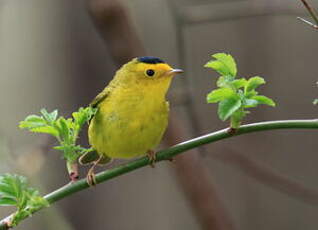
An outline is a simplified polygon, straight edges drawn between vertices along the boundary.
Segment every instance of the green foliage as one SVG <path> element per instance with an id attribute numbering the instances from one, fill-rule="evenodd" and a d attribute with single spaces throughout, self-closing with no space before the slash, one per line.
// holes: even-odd
<path id="1" fill-rule="evenodd" d="M 96 109 L 89 107 L 86 108 L 81 108 L 76 112 L 72 113 L 72 117 L 67 119 L 63 117 L 58 117 L 58 111 L 56 110 L 50 113 L 43 109 L 41 111 L 41 116 L 35 115 L 31 115 L 25 118 L 25 120 L 20 122 L 19 127 L 23 129 L 27 129 L 32 132 L 42 133 L 46 133 L 51 135 L 57 138 L 59 145 L 53 148 L 63 152 L 63 156 L 67 161 L 68 163 L 72 163 L 76 161 L 78 157 L 87 152 L 91 151 L 91 149 L 87 149 L 75 144 L 77 140 L 80 131 L 84 124 L 90 120 L 95 113 Z"/>
<path id="2" fill-rule="evenodd" d="M 242 103 L 240 99 L 237 95 L 234 95 L 234 96 L 226 98 L 219 103 L 218 112 L 219 118 L 224 121 L 228 119 L 233 113 L 241 107 Z"/>
<path id="3" fill-rule="evenodd" d="M 217 60 L 212 60 L 205 64 L 205 67 L 211 68 L 215 70 L 220 74 L 223 76 L 229 76 L 234 78 L 236 76 L 237 72 L 236 64 L 235 61 L 231 55 L 229 55 L 222 53 L 218 53 L 211 56 Z"/>
<path id="4" fill-rule="evenodd" d="M 16 206 L 17 210 L 10 221 L 10 226 L 15 226 L 23 219 L 28 216 L 32 215 L 32 213 L 44 207 L 50 206 L 49 205 L 48 201 L 39 195 L 39 192 L 35 189 L 29 186 L 25 177 L 17 175 L 8 174 L 0 175 L 0 206 Z"/>
<path id="5" fill-rule="evenodd" d="M 221 74 L 216 83 L 219 88 L 212 91 L 207 95 L 207 103 L 219 103 L 218 110 L 218 115 L 220 119 L 224 121 L 231 118 L 231 127 L 235 129 L 239 127 L 243 118 L 249 113 L 246 109 L 256 107 L 261 104 L 272 106 L 276 106 L 273 100 L 263 95 L 258 95 L 257 89 L 260 85 L 265 84 L 265 80 L 261 77 L 257 76 L 247 79 L 243 78 L 236 79 L 237 69 L 235 61 L 231 55 L 223 53 L 218 53 L 211 56 L 214 59 L 205 64 L 205 67 L 214 69 L 216 71 Z"/>

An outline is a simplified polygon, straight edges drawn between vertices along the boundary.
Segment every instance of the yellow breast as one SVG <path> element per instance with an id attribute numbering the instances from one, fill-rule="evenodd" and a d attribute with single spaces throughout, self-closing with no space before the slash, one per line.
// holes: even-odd
<path id="1" fill-rule="evenodd" d="M 97 113 L 90 123 L 89 130 L 89 140 L 92 147 L 96 149 L 98 153 L 105 155 L 112 158 L 130 158 L 142 155 L 157 146 L 161 140 L 168 123 L 168 117 L 169 107 L 166 101 L 160 85 L 151 85 L 146 88 L 142 86 L 130 87 L 131 88 L 119 87 L 111 93 L 109 97 L 99 104 Z"/>

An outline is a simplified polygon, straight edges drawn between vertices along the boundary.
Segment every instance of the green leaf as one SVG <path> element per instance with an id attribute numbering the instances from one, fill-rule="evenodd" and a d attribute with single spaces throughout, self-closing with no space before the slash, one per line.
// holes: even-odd
<path id="1" fill-rule="evenodd" d="M 58 111 L 56 110 L 52 111 L 54 112 L 48 113 L 46 109 L 45 110 L 44 108 L 40 110 L 41 114 L 43 115 L 44 119 L 50 123 L 54 122 L 56 120 L 58 113 Z"/>
<path id="2" fill-rule="evenodd" d="M 237 96 L 236 96 L 224 100 L 219 103 L 218 112 L 219 118 L 224 121 L 228 119 L 232 114 L 240 108 L 242 104 L 240 98 Z"/>
<path id="3" fill-rule="evenodd" d="M 232 85 L 237 89 L 244 87 L 245 87 L 246 83 L 247 85 L 247 80 L 244 78 L 240 78 L 242 79 L 238 79 L 231 82 Z"/>
<path id="4" fill-rule="evenodd" d="M 96 109 L 94 108 L 88 107 L 86 108 L 81 108 L 76 112 L 75 112 L 71 115 L 74 117 L 75 123 L 77 123 L 80 127 L 84 125 L 85 123 L 89 121 L 96 112 Z"/>
<path id="5" fill-rule="evenodd" d="M 44 118 L 36 115 L 30 115 L 26 117 L 25 120 L 26 121 L 30 122 L 31 123 L 37 123 L 44 124 L 46 123 L 44 119 L 42 119 Z"/>
<path id="6" fill-rule="evenodd" d="M 72 122 L 65 120 L 65 118 L 64 117 L 60 117 L 56 122 L 57 127 L 58 125 L 59 131 L 59 136 L 63 138 L 64 140 L 68 142 L 70 139 Z"/>
<path id="7" fill-rule="evenodd" d="M 211 56 L 217 60 L 212 60 L 207 63 L 206 63 L 204 67 L 211 68 L 215 70 L 220 74 L 223 76 L 229 75 L 230 76 L 235 77 L 237 73 L 237 69 L 235 61 L 231 55 L 223 53 L 218 53 Z"/>
<path id="8" fill-rule="evenodd" d="M 263 104 L 275 107 L 276 106 L 275 102 L 271 99 L 265 96 L 261 95 L 256 95 L 258 96 L 254 96 L 250 99 L 256 100 L 258 103 L 259 104 Z"/>
<path id="9" fill-rule="evenodd" d="M 257 95 L 258 95 L 258 92 L 254 90 L 247 92 L 244 93 L 245 98 L 251 99 L 252 98 Z"/>
<path id="10" fill-rule="evenodd" d="M 80 127 L 87 121 L 88 115 L 88 111 L 89 107 L 85 109 L 81 108 L 76 112 L 73 112 L 72 115 L 74 118 L 75 123 L 77 123 Z"/>
<path id="11" fill-rule="evenodd" d="M 48 201 L 43 198 L 44 197 L 39 196 L 39 192 L 35 189 L 29 186 L 27 181 L 25 177 L 13 174 L 5 174 L 0 176 L 0 206 L 16 206 L 17 210 L 10 221 L 13 224 L 10 226 L 14 226 L 18 224 L 20 220 L 27 216 L 32 214 L 35 210 L 39 209 L 48 205 Z"/>
<path id="12" fill-rule="evenodd" d="M 6 183 L 0 182 L 0 197 L 4 197 L 13 198 L 15 197 L 15 192 L 13 189 L 12 191 L 12 187 Z"/>
<path id="13" fill-rule="evenodd" d="M 265 80 L 262 78 L 258 76 L 254 77 L 253 77 L 248 80 L 246 85 L 245 86 L 244 90 L 246 94 L 247 93 L 250 92 L 257 88 L 259 85 L 264 84 L 265 84 Z"/>
<path id="14" fill-rule="evenodd" d="M 45 120 L 43 118 L 36 115 L 30 115 L 26 117 L 24 121 L 22 121 L 19 123 L 19 127 L 23 129 L 23 128 L 27 129 L 38 128 L 36 127 L 46 126 L 47 124 Z"/>
<path id="15" fill-rule="evenodd" d="M 217 81 L 216 85 L 221 88 L 226 87 L 230 87 L 230 83 L 234 80 L 234 78 L 230 76 L 220 76 Z"/>
<path id="16" fill-rule="evenodd" d="M 4 197 L 15 198 L 19 197 L 21 194 L 22 189 L 24 188 L 26 179 L 25 178 L 21 176 L 8 174 L 5 174 L 0 176 L 0 197 Z"/>
<path id="17" fill-rule="evenodd" d="M 266 82 L 263 78 L 258 76 L 252 77 L 248 80 L 244 78 L 236 79 L 237 69 L 235 61 L 231 55 L 223 53 L 219 53 L 212 55 L 212 60 L 206 63 L 205 67 L 212 68 L 221 74 L 216 83 L 219 88 L 212 91 L 207 95 L 207 103 L 215 103 L 219 102 L 218 113 L 219 118 L 224 121 L 231 117 L 231 128 L 239 128 L 243 118 L 250 112 L 244 109 L 246 109 L 258 106 L 260 104 L 266 104 L 272 106 L 276 106 L 273 100 L 257 93 L 256 88 Z M 314 102 L 318 104 L 318 99 Z"/>
<path id="18" fill-rule="evenodd" d="M 207 102 L 210 103 L 215 103 L 221 101 L 234 95 L 235 95 L 235 93 L 232 89 L 228 88 L 221 88 L 219 89 L 213 90 L 212 92 L 207 95 Z"/>
<path id="19" fill-rule="evenodd" d="M 31 131 L 31 132 L 44 133 L 50 134 L 56 137 L 58 136 L 58 130 L 55 129 L 52 125 L 52 124 L 56 118 L 57 114 L 57 110 L 53 111 L 50 115 L 45 109 L 42 109 L 42 113 L 44 117 L 44 114 L 46 118 L 41 117 L 36 115 L 30 115 L 26 117 L 24 121 L 19 122 L 19 127 L 23 129 L 27 129 Z"/>
<path id="20" fill-rule="evenodd" d="M 248 108 L 255 107 L 259 104 L 257 100 L 253 99 L 245 99 L 243 104 L 244 106 L 244 108 Z"/>
<path id="21" fill-rule="evenodd" d="M 12 198 L 5 197 L 1 197 L 3 198 L 0 198 L 0 206 L 16 206 L 17 204 L 16 200 Z"/>
<path id="22" fill-rule="evenodd" d="M 54 111 L 50 113 L 50 117 L 52 121 L 55 121 L 58 115 L 58 110 L 54 110 Z"/>
<path id="23" fill-rule="evenodd" d="M 318 99 L 315 99 L 313 102 L 314 105 L 317 105 L 318 103 Z"/>
<path id="24" fill-rule="evenodd" d="M 58 137 L 59 134 L 58 129 L 57 131 L 54 127 L 50 126 L 41 126 L 43 127 L 39 127 L 30 129 L 31 132 L 42 133 L 44 133 L 52 135 L 55 137 Z"/>
<path id="25" fill-rule="evenodd" d="M 79 133 L 83 125 L 90 120 L 95 113 L 96 113 L 97 109 L 89 107 L 85 108 L 81 108 L 77 111 L 72 114 L 73 118 L 69 118 L 67 119 L 62 116 L 58 117 L 58 112 L 59 111 L 55 110 L 50 113 L 45 109 L 41 109 L 42 116 L 33 115 L 29 116 L 23 121 L 20 122 L 20 128 L 26 128 L 32 132 L 45 133 L 50 134 L 56 137 L 60 145 L 54 148 L 62 152 L 63 152 L 63 157 L 68 163 L 76 161 L 80 155 L 87 151 L 87 149 L 77 146 L 76 143 Z"/>

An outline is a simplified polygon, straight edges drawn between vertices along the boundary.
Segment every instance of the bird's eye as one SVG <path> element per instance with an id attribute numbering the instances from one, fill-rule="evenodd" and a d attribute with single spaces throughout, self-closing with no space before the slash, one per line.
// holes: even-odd
<path id="1" fill-rule="evenodd" d="M 150 77 L 154 76 L 155 72 L 155 71 L 151 69 L 147 69 L 149 70 L 146 70 L 146 75 Z"/>

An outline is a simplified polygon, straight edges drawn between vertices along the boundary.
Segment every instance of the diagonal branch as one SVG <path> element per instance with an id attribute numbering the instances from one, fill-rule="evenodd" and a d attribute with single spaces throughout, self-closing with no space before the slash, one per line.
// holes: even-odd
<path id="1" fill-rule="evenodd" d="M 316 189 L 306 187 L 302 184 L 285 176 L 262 163 L 255 160 L 245 154 L 239 153 L 228 149 L 221 153 L 217 153 L 211 154 L 213 157 L 224 162 L 231 164 L 240 170 L 248 176 L 256 180 L 264 185 L 283 193 L 303 202 L 312 206 L 318 206 L 318 190 Z"/>
<path id="2" fill-rule="evenodd" d="M 316 29 L 318 29 L 318 15 L 316 11 L 311 7 L 307 1 L 308 0 L 301 0 L 304 5 L 311 16 L 315 22 L 315 24 L 312 23 L 300 17 L 297 18 L 307 24 Z"/>
<path id="3" fill-rule="evenodd" d="M 311 7 L 307 1 L 308 0 L 301 0 L 304 5 L 310 14 L 311 16 L 314 20 L 317 25 L 318 23 L 318 18 L 317 13 L 314 9 L 314 8 Z"/>
<path id="4" fill-rule="evenodd" d="M 297 17 L 297 19 L 301 20 L 301 21 L 315 29 L 318 29 L 318 25 L 316 25 L 313 23 L 301 17 Z"/>
<path id="5" fill-rule="evenodd" d="M 230 134 L 227 129 L 220 130 L 176 145 L 164 150 L 158 152 L 156 160 L 157 162 L 170 159 L 175 156 L 193 148 L 224 139 L 244 134 L 269 130 L 284 129 L 318 129 L 318 119 L 313 119 L 311 120 L 293 120 L 273 121 L 261 122 L 240 126 L 235 134 Z M 96 175 L 96 182 L 101 183 L 146 166 L 150 164 L 148 157 L 144 157 L 100 173 Z M 74 183 L 68 184 L 60 188 L 45 196 L 49 203 L 52 204 L 75 193 L 88 188 L 89 186 L 84 178 Z M 8 229 L 7 224 L 12 215 L 0 221 L 0 230 Z"/>

